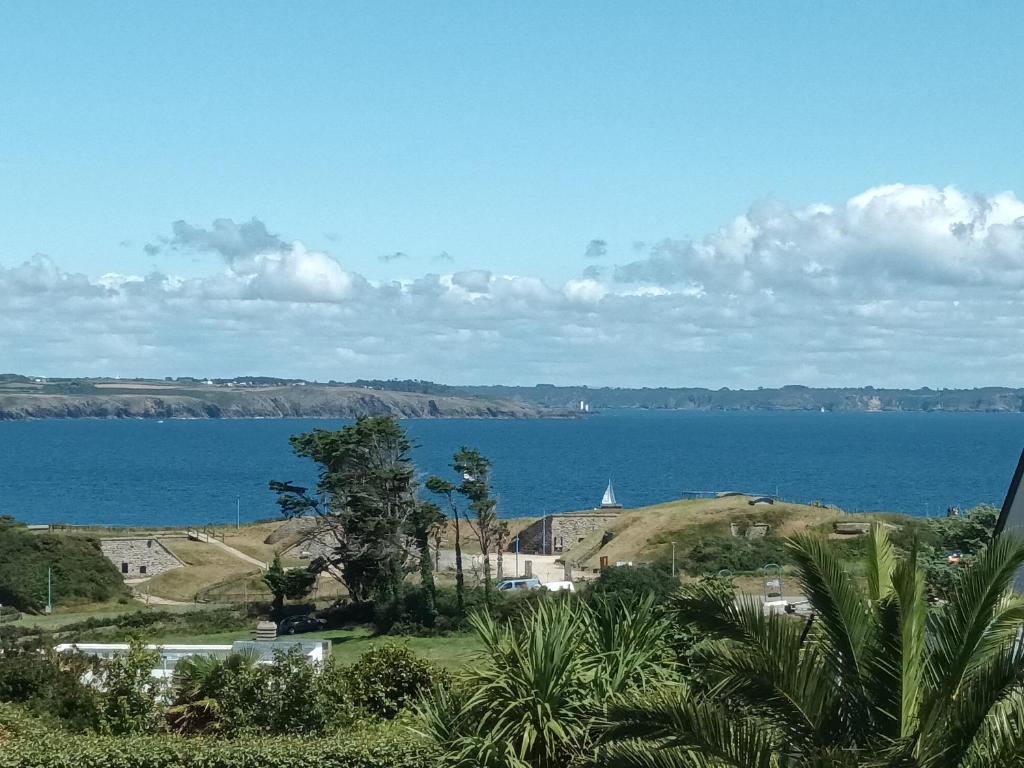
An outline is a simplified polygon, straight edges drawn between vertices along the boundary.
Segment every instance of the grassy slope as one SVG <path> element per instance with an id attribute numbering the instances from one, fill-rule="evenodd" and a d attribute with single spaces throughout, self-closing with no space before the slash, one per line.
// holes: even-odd
<path id="1" fill-rule="evenodd" d="M 732 496 L 724 498 L 683 500 L 624 511 L 610 529 L 615 536 L 604 548 L 599 547 L 603 531 L 592 533 L 565 556 L 589 568 L 597 568 L 601 556 L 606 555 L 611 563 L 618 561 L 646 562 L 670 558 L 673 541 L 679 553 L 689 549 L 703 535 L 729 535 L 731 522 L 746 524 L 765 522 L 769 524 L 774 534 L 784 536 L 807 530 L 829 533 L 833 522 L 838 519 L 848 520 L 867 519 L 867 516 L 845 514 L 835 509 L 781 502 L 770 505 L 751 506 L 747 496 Z"/>
<path id="2" fill-rule="evenodd" d="M 159 541 L 188 566 L 176 569 L 155 576 L 142 586 L 142 591 L 168 599 L 185 601 L 192 600 L 201 589 L 231 579 L 238 579 L 255 570 L 255 566 L 242 560 L 215 546 L 182 538 L 166 538 Z"/>
<path id="3" fill-rule="evenodd" d="M 770 506 L 749 506 L 747 497 L 728 497 L 717 499 L 682 500 L 624 511 L 610 528 L 616 536 L 602 549 L 599 544 L 604 530 L 590 535 L 565 556 L 589 569 L 598 568 L 600 555 L 607 555 L 610 562 L 620 561 L 647 562 L 669 558 L 673 541 L 679 553 L 685 552 L 703 535 L 729 533 L 729 522 L 768 522 L 776 535 L 787 535 L 807 529 L 829 534 L 834 520 L 869 519 L 863 515 L 849 515 L 834 509 L 780 502 Z M 190 602 L 200 591 L 222 584 L 209 597 L 241 598 L 243 580 L 251 597 L 266 590 L 253 566 L 216 547 L 179 538 L 167 538 L 155 530 L 133 529 L 135 536 L 151 533 L 186 563 L 186 567 L 154 577 L 148 586 L 154 596 Z M 272 560 L 275 549 L 286 549 L 289 541 L 273 546 L 264 543 L 265 538 L 282 524 L 283 520 L 247 524 L 236 530 L 234 526 L 217 527 L 228 545 L 262 561 Z M 477 553 L 479 548 L 468 524 L 462 521 L 463 548 L 467 555 Z M 325 578 L 319 586 L 317 599 L 328 599 L 339 592 L 336 582 Z M 527 527 L 534 520 L 521 518 L 508 520 L 512 534 Z M 452 548 L 455 539 L 450 528 L 441 547 Z M 284 564 L 290 567 L 306 564 L 286 557 Z M 90 531 L 90 535 L 103 535 L 107 532 Z M 891 520 L 900 516 L 879 516 Z M 125 535 L 123 530 L 110 533 Z"/>

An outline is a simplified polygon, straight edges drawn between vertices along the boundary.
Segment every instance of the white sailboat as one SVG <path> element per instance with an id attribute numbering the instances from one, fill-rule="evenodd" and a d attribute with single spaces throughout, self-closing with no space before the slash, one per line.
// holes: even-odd
<path id="1" fill-rule="evenodd" d="M 614 491 L 613 485 L 611 479 L 609 479 L 608 484 L 601 501 L 600 508 L 603 509 L 619 509 L 623 506 L 617 502 Z"/>

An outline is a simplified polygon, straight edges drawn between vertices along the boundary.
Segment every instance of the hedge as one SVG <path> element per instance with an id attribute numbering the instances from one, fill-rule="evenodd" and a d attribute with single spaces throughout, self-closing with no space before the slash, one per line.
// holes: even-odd
<path id="1" fill-rule="evenodd" d="M 432 747 L 414 734 L 401 727 L 371 726 L 347 733 L 328 737 L 266 737 L 225 740 L 168 736 L 113 737 L 90 735 L 74 735 L 52 732 L 45 738 L 20 738 L 16 735 L 5 743 L 0 742 L 0 768 L 282 768 L 432 768 L 439 764 L 439 755 Z"/>

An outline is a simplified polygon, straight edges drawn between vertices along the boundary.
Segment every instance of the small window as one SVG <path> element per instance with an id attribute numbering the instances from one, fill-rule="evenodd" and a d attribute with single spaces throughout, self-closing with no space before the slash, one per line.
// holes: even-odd
<path id="1" fill-rule="evenodd" d="M 147 572 L 147 566 L 145 565 L 140 565 L 139 570 L 140 575 L 145 575 Z"/>
<path id="2" fill-rule="evenodd" d="M 122 562 L 121 565 L 121 573 L 124 574 L 128 574 L 129 570 L 129 564 L 126 562 Z"/>

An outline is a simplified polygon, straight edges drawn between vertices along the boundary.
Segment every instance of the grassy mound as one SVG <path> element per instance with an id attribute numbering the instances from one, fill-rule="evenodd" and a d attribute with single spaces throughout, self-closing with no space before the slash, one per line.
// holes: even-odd
<path id="1" fill-rule="evenodd" d="M 78 536 L 64 536 L 47 533 L 33 533 L 8 517 L 0 519 L 0 603 L 13 606 L 22 611 L 40 611 L 47 603 L 47 571 L 52 566 L 52 582 L 53 602 L 58 605 L 71 605 L 89 602 L 105 602 L 128 594 L 120 576 L 112 563 L 104 556 L 96 539 Z"/>

